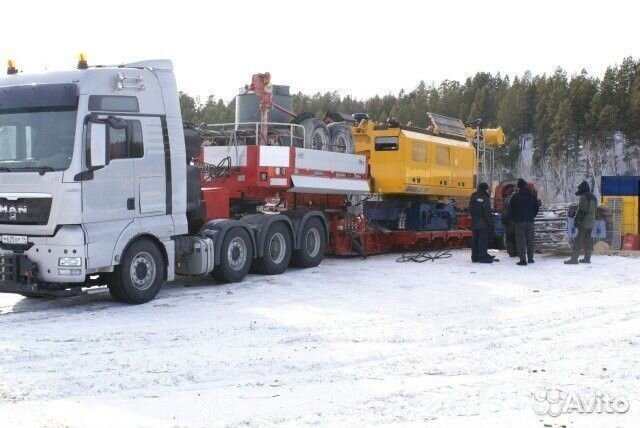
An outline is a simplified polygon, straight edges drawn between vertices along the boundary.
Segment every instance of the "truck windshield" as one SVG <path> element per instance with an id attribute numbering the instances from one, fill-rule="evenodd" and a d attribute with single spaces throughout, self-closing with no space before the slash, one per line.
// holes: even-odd
<path id="1" fill-rule="evenodd" d="M 66 170 L 70 165 L 73 152 L 77 110 L 74 108 L 57 106 L 53 107 L 25 108 L 0 110 L 0 172 L 27 171 L 47 171 Z"/>

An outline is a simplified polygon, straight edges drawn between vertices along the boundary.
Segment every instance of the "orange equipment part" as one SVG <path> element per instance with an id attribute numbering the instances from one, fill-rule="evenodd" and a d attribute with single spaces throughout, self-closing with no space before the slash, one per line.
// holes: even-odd
<path id="1" fill-rule="evenodd" d="M 217 187 L 206 187 L 201 189 L 203 199 L 205 203 L 206 211 L 205 219 L 207 221 L 215 219 L 222 219 L 229 218 L 229 205 L 230 193 L 228 189 Z"/>

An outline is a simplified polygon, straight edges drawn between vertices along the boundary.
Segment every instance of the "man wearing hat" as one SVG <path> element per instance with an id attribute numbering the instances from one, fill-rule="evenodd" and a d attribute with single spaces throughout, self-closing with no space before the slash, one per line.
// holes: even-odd
<path id="1" fill-rule="evenodd" d="M 470 202 L 469 207 L 472 220 L 473 239 L 472 248 L 472 262 L 477 263 L 492 263 L 498 260 L 489 255 L 487 251 L 488 247 L 489 236 L 494 234 L 494 224 L 493 217 L 491 213 L 491 198 L 488 192 L 489 186 L 485 182 L 479 184 L 477 191 L 470 196 Z"/>
<path id="2" fill-rule="evenodd" d="M 517 253 L 520 259 L 516 265 L 525 266 L 529 263 L 534 263 L 534 220 L 539 211 L 540 205 L 536 197 L 529 188 L 528 184 L 524 179 L 520 178 L 517 182 L 518 191 L 513 194 L 509 202 L 507 217 L 514 223 L 515 229 Z"/>
<path id="3" fill-rule="evenodd" d="M 573 249 L 571 258 L 563 263 L 568 264 L 590 263 L 590 261 L 593 245 L 591 235 L 596 219 L 596 214 L 598 202 L 596 197 L 590 190 L 589 184 L 584 180 L 578 187 L 576 195 L 580 197 L 578 208 L 574 218 L 574 226 L 579 231 L 574 241 Z M 578 260 L 580 253 L 584 247 L 584 259 Z"/>

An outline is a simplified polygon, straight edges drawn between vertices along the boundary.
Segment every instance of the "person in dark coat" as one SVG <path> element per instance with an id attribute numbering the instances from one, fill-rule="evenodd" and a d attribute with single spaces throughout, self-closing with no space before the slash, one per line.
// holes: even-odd
<path id="1" fill-rule="evenodd" d="M 593 245 L 591 236 L 593 228 L 595 225 L 598 202 L 596 197 L 590 190 L 589 184 L 584 180 L 578 187 L 576 195 L 580 197 L 578 208 L 574 218 L 574 227 L 578 229 L 578 233 L 574 241 L 572 255 L 570 259 L 563 263 L 567 264 L 590 263 Z M 584 249 L 584 258 L 579 260 L 578 259 L 582 249 Z"/>
<path id="2" fill-rule="evenodd" d="M 513 194 L 509 202 L 507 218 L 514 223 L 516 239 L 517 253 L 520 259 L 516 265 L 525 266 L 529 263 L 534 263 L 534 220 L 539 210 L 540 206 L 536 196 L 530 190 L 527 183 L 524 179 L 520 178 L 517 182 L 518 191 Z"/>
<path id="3" fill-rule="evenodd" d="M 477 190 L 470 197 L 469 207 L 472 220 L 473 239 L 472 248 L 472 262 L 477 263 L 491 263 L 497 260 L 487 253 L 489 236 L 494 234 L 494 226 L 493 217 L 491 213 L 491 205 L 490 196 L 488 192 L 489 187 L 487 183 L 480 183 Z"/>

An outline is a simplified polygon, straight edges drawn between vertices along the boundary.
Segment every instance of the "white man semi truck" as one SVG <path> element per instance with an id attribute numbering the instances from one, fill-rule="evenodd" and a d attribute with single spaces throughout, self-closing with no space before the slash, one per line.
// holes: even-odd
<path id="1" fill-rule="evenodd" d="M 36 74 L 18 73 L 11 62 L 0 84 L 0 291 L 30 296 L 75 294 L 83 287 L 107 284 L 114 299 L 129 303 L 144 303 L 154 298 L 164 282 L 174 280 L 176 275 L 197 276 L 211 274 L 220 281 L 233 282 L 243 279 L 250 270 L 265 274 L 280 274 L 290 265 L 305 267 L 318 266 L 326 251 L 338 254 L 360 254 L 431 247 L 464 247 L 472 233 L 463 227 L 466 221 L 444 202 L 445 197 L 463 197 L 471 193 L 476 177 L 476 148 L 457 123 L 446 122 L 455 135 L 432 129 L 405 128 L 397 124 L 374 125 L 364 114 L 357 118 L 357 122 L 333 127 L 342 142 L 352 137 L 361 154 L 346 153 L 342 143 L 340 151 L 318 150 L 330 136 L 324 123 L 306 114 L 288 123 L 266 123 L 266 112 L 261 122 L 233 124 L 232 131 L 196 130 L 183 124 L 173 66 L 169 60 L 154 60 L 120 65 L 88 67 L 83 57 L 75 70 Z M 356 203 L 348 196 L 371 193 L 369 171 L 381 171 L 377 184 L 379 193 L 416 193 L 420 199 L 408 203 L 405 199 L 372 205 Z M 406 162 L 407 166 L 396 179 L 407 184 L 384 190 L 381 163 L 376 169 L 368 162 Z M 255 88 L 264 114 L 271 88 L 268 75 L 258 75 L 267 86 Z"/>

